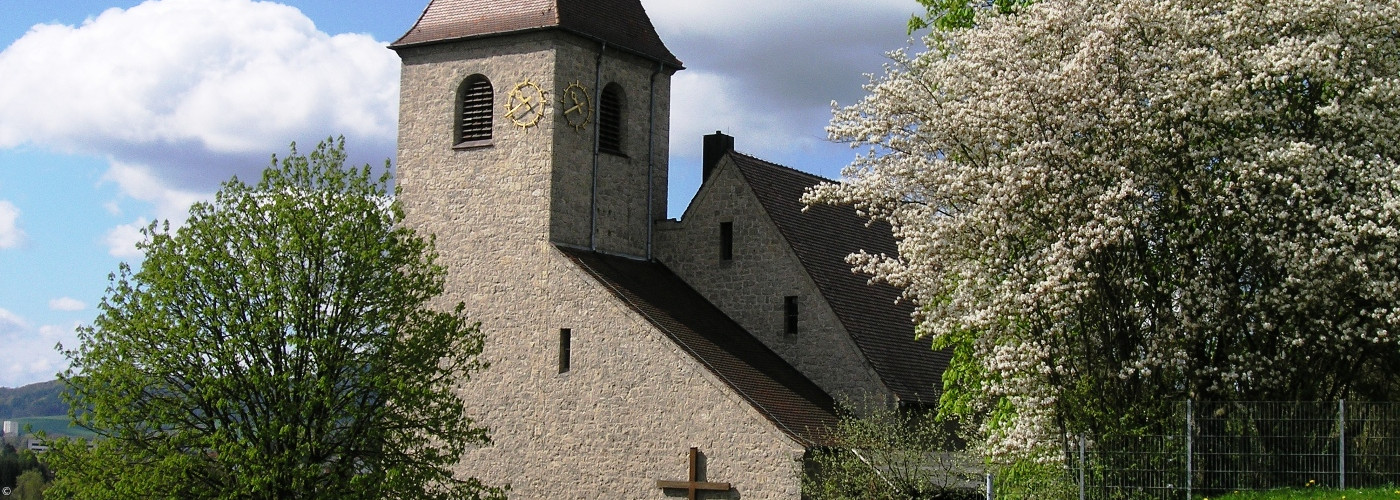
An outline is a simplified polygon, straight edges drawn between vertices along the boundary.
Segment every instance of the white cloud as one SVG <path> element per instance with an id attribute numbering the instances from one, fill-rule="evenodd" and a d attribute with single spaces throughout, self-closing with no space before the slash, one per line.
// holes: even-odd
<path id="1" fill-rule="evenodd" d="M 24 330 L 28 328 L 27 322 L 19 316 L 3 308 L 0 308 L 0 335 L 7 334 L 13 334 Z"/>
<path id="2" fill-rule="evenodd" d="M 65 345 L 75 344 L 76 340 L 76 330 L 82 324 L 75 322 L 68 325 L 44 325 L 39 328 L 39 334 L 46 339 L 59 339 L 64 341 Z"/>
<path id="3" fill-rule="evenodd" d="M 904 26 L 909 16 L 918 10 L 918 4 L 907 0 L 872 0 L 860 3 L 843 0 L 779 0 L 759 2 L 748 0 L 714 0 L 703 2 L 644 1 L 648 13 L 665 43 L 689 68 L 676 74 L 672 84 L 672 143 L 673 165 L 676 159 L 698 161 L 702 135 L 718 129 L 735 136 L 739 150 L 777 161 L 809 154 L 813 148 L 839 150 L 826 141 L 825 127 L 831 118 L 830 102 L 851 103 L 865 94 L 866 74 L 881 72 L 887 52 L 910 45 Z M 807 170 L 826 166 L 792 165 Z"/>
<path id="4" fill-rule="evenodd" d="M 201 193 L 173 187 L 153 173 L 150 168 L 113 160 L 101 180 L 115 183 L 123 196 L 149 203 L 153 206 L 155 220 L 169 222 L 174 228 L 183 225 L 191 205 L 196 202 L 213 198 L 213 193 Z M 139 231 L 151 223 L 147 218 L 142 217 L 132 223 L 119 225 L 110 229 L 105 236 L 103 242 L 110 256 L 120 258 L 141 258 L 142 254 L 135 245 L 145 238 Z M 114 201 L 107 204 L 109 212 L 120 213 L 119 204 Z"/>
<path id="5" fill-rule="evenodd" d="M 121 162 L 148 165 L 157 176 L 183 188 L 206 189 L 236 173 L 251 177 L 265 167 L 269 153 L 283 151 L 289 141 L 313 142 L 334 134 L 345 134 L 347 142 L 370 158 L 392 157 L 396 131 L 398 58 L 383 43 L 363 34 L 329 35 L 317 30 L 311 20 L 291 6 L 248 0 L 150 0 L 129 9 L 110 9 L 76 27 L 53 24 L 40 24 L 0 53 L 0 122 L 0 148 L 30 143 L 61 151 L 77 151 L 110 156 Z"/>
<path id="6" fill-rule="evenodd" d="M 183 223 L 192 204 L 198 201 L 213 198 L 213 193 L 200 193 L 173 187 L 152 173 L 149 168 L 138 165 L 125 163 L 113 160 L 102 180 L 116 183 L 122 194 L 132 198 L 153 204 L 155 208 L 155 212 L 157 220 L 167 220 L 177 226 Z"/>
<path id="7" fill-rule="evenodd" d="M 787 113 L 753 112 L 740 91 L 741 85 L 732 78 L 716 73 L 686 71 L 678 74 L 672 80 L 673 100 L 671 134 L 672 150 L 675 154 L 699 157 L 703 135 L 719 131 L 738 138 L 738 148 L 742 151 L 766 153 L 797 150 L 825 140 L 821 128 L 805 129 L 791 126 L 792 121 L 785 118 L 799 112 L 793 111 Z M 806 122 L 820 124 L 829 114 L 829 107 L 817 111 L 817 116 L 808 116 Z M 755 144 L 759 145 L 764 151 L 754 151 Z"/>
<path id="8" fill-rule="evenodd" d="M 86 309 L 87 305 L 83 302 L 67 296 L 50 300 L 48 304 L 50 309 L 60 311 L 80 311 Z"/>
<path id="9" fill-rule="evenodd" d="M 17 222 L 20 214 L 19 210 L 11 202 L 4 200 L 0 200 L 0 249 L 4 249 L 17 247 L 24 239 L 24 233 L 19 227 Z"/>
<path id="10" fill-rule="evenodd" d="M 146 218 L 140 218 L 134 222 L 118 226 L 108 231 L 104 239 L 109 255 L 118 258 L 139 258 L 143 256 L 142 252 L 135 245 L 145 239 L 140 231 L 151 223 Z"/>
<path id="11" fill-rule="evenodd" d="M 16 328 L 7 328 L 4 317 L 13 315 L 0 308 L 0 387 L 16 387 L 54 379 L 57 372 L 67 367 L 68 363 L 66 359 L 55 347 L 61 343 L 66 347 L 71 348 L 77 345 L 76 329 L 80 324 L 76 322 L 66 325 L 44 325 L 33 331 L 26 325 Z"/>
<path id="12" fill-rule="evenodd" d="M 55 367 L 56 358 L 61 358 L 60 355 L 47 353 L 38 356 L 22 355 L 18 353 L 0 353 L 0 366 L 5 366 L 5 370 L 0 370 L 0 387 L 19 387 L 30 384 L 54 379 L 59 370 Z M 37 350 L 40 346 L 34 345 L 32 350 Z M 52 351 L 52 345 L 48 345 L 48 351 Z"/>
<path id="13" fill-rule="evenodd" d="M 656 29 L 678 34 L 709 33 L 717 37 L 736 38 L 753 38 L 755 31 L 777 31 L 786 36 L 813 37 L 818 35 L 801 32 L 835 24 L 847 26 L 850 31 L 864 25 L 863 20 L 896 17 L 902 21 L 918 10 L 918 4 L 907 0 L 865 0 L 861 2 L 846 0 L 771 0 L 760 2 L 749 0 L 710 0 L 703 2 L 681 2 L 669 0 L 642 0 Z M 904 25 L 900 23 L 888 27 L 903 32 Z M 858 33 L 846 33 L 848 37 Z M 823 38 L 827 43 L 832 38 Z"/>

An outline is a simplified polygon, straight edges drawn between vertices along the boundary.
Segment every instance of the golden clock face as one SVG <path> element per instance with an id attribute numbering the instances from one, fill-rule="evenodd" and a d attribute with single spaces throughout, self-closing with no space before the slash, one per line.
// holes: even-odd
<path id="1" fill-rule="evenodd" d="M 562 113 L 567 124 L 574 127 L 578 131 L 582 131 L 591 120 L 593 113 L 591 99 L 587 90 L 582 84 L 575 82 L 564 90 L 560 100 L 560 104 L 562 108 Z"/>
<path id="2" fill-rule="evenodd" d="M 509 93 L 505 106 L 507 116 L 518 126 L 526 129 L 536 126 L 544 116 L 548 102 L 545 91 L 538 85 L 528 79 L 513 87 Z"/>

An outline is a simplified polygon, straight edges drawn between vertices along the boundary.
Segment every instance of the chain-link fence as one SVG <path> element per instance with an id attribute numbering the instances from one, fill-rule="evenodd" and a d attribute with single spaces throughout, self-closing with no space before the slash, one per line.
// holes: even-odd
<path id="1" fill-rule="evenodd" d="M 1068 481 L 1073 483 L 1083 499 L 1188 499 L 1225 492 L 1285 488 L 1365 488 L 1400 484 L 1400 404 L 1341 402 L 1181 402 L 1175 421 L 1163 423 L 1159 434 L 1070 439 L 1067 444 Z"/>
<path id="2" fill-rule="evenodd" d="M 1288 488 L 1358 488 L 1387 487 L 1400 484 L 1400 403 L 1352 402 L 1230 402 L 1182 402 L 1177 405 L 1174 418 L 1160 423 L 1157 433 L 1087 437 L 1074 436 L 1066 439 L 1064 473 L 1036 476 L 1073 493 L 1057 494 L 1086 500 L 1195 499 L 1236 491 Z M 988 498 L 1039 498 L 1034 492 L 1050 486 L 1022 484 L 1026 481 L 1012 476 L 987 479 Z"/>

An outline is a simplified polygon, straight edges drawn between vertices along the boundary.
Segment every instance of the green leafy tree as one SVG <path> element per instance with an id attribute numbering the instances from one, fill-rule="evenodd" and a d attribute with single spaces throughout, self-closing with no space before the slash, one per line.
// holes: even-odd
<path id="1" fill-rule="evenodd" d="M 33 452 L 27 449 L 20 450 L 8 442 L 0 443 L 0 488 L 7 487 L 15 488 L 27 472 L 32 471 L 37 471 L 42 479 L 46 471 Z"/>
<path id="2" fill-rule="evenodd" d="M 41 500 L 43 497 L 43 493 L 47 487 L 47 483 L 41 471 L 37 468 L 27 470 L 18 476 L 16 486 L 11 497 L 15 500 Z"/>
<path id="3" fill-rule="evenodd" d="M 61 378 L 68 384 L 75 422 L 101 436 L 93 448 L 77 440 L 60 443 L 47 459 L 57 475 L 49 494 L 61 498 L 221 498 L 236 499 L 391 498 L 503 498 L 503 491 L 454 474 L 450 468 L 469 447 L 488 443 L 486 429 L 474 427 L 454 386 L 485 365 L 477 360 L 484 337 L 459 304 L 452 308 L 434 307 L 446 275 L 430 241 L 404 226 L 387 171 L 376 177 L 369 167 L 345 169 L 343 140 L 322 142 L 309 156 L 292 152 L 265 171 L 260 182 L 250 185 L 234 179 L 224 184 L 212 202 L 194 204 L 183 228 L 152 225 L 143 231 L 145 259 L 138 272 L 123 264 L 114 276 L 94 324 L 80 330 L 78 348 L 64 351 L 72 366 Z"/>
<path id="4" fill-rule="evenodd" d="M 863 416 L 847 413 L 840 420 L 831 446 L 811 450 L 803 479 L 803 496 L 819 500 L 977 499 L 982 497 L 977 493 L 977 459 L 962 451 L 963 447 L 949 422 L 938 419 L 933 413 L 879 408 Z"/>
<path id="5" fill-rule="evenodd" d="M 931 27 L 937 30 L 953 30 L 973 27 L 978 9 L 985 10 L 999 14 L 1013 13 L 1019 7 L 1028 5 L 1035 0 L 916 0 L 925 8 L 924 15 L 914 14 L 908 22 L 908 32 L 912 33 L 918 30 Z"/>

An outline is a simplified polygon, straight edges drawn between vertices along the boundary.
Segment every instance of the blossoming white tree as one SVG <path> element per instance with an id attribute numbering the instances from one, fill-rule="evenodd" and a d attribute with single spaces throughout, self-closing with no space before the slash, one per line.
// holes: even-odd
<path id="1" fill-rule="evenodd" d="M 1400 31 L 1400 3 L 1321 0 L 1045 0 L 1007 14 L 980 10 L 968 28 L 936 31 L 926 38 L 927 51 L 912 57 L 899 52 L 864 100 L 836 112 L 830 136 L 870 150 L 845 170 L 846 181 L 814 188 L 806 202 L 848 204 L 895 227 L 900 256 L 856 255 L 850 261 L 862 270 L 903 288 L 920 307 L 917 330 L 956 352 L 945 380 L 944 411 L 987 416 L 981 423 L 992 453 L 1030 452 L 1049 444 L 1061 431 L 1098 432 L 1148 423 L 1167 401 L 1189 398 L 1291 399 L 1387 398 L 1400 392 L 1400 351 L 1393 337 L 1400 332 Z"/>

